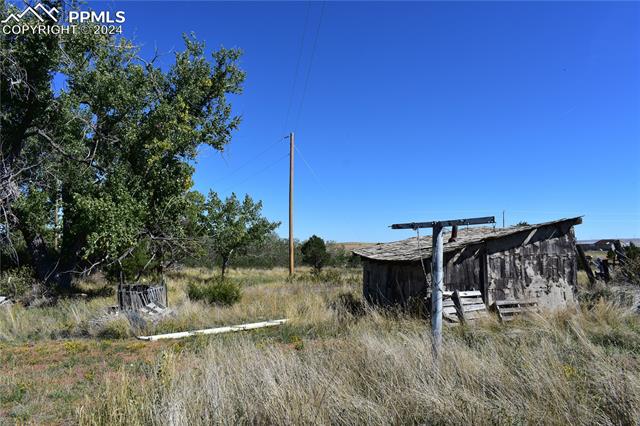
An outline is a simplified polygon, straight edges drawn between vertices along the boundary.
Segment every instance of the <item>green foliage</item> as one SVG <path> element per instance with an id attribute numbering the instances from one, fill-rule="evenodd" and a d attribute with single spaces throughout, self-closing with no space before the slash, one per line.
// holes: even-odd
<path id="1" fill-rule="evenodd" d="M 137 244 L 129 256 L 124 259 L 118 264 L 111 265 L 108 267 L 104 268 L 105 275 L 108 280 L 112 282 L 120 282 L 121 278 L 125 282 L 131 282 L 135 281 L 142 275 L 150 275 L 159 267 L 159 262 L 153 256 L 151 252 L 151 245 L 149 241 L 145 240 Z"/>
<path id="2" fill-rule="evenodd" d="M 279 226 L 281 222 L 271 222 L 262 216 L 262 201 L 254 202 L 248 194 L 241 203 L 234 193 L 223 202 L 214 191 L 210 191 L 209 195 L 204 204 L 205 214 L 203 221 L 203 227 L 208 237 L 210 246 L 219 257 L 223 277 L 227 267 L 233 255 L 245 253 L 251 245 L 259 245 L 266 240 L 271 233 Z"/>
<path id="3" fill-rule="evenodd" d="M 517 223 L 516 226 L 529 226 L 530 224 L 528 222 L 524 221 L 521 221 Z"/>
<path id="4" fill-rule="evenodd" d="M 187 294 L 190 299 L 202 301 L 212 304 L 227 306 L 231 306 L 240 300 L 242 296 L 242 292 L 240 286 L 233 281 L 222 277 L 216 277 L 203 283 L 197 284 L 193 282 L 189 283 L 187 290 Z"/>
<path id="5" fill-rule="evenodd" d="M 324 240 L 316 235 L 312 235 L 302 246 L 301 249 L 303 258 L 302 259 L 303 263 L 312 266 L 316 271 L 320 271 L 326 264 L 330 260 L 330 256 L 327 250 Z"/>
<path id="6" fill-rule="evenodd" d="M 141 58 L 140 49 L 125 38 L 95 35 L 93 30 L 70 35 L 38 34 L 0 34 L 0 126 L 3 130 L 0 145 L 0 244 L 5 245 L 15 235 L 24 240 L 28 260 L 40 279 L 56 280 L 61 285 L 70 286 L 70 271 L 90 271 L 101 265 L 120 266 L 124 260 L 135 253 L 137 265 L 152 259 L 151 267 L 159 269 L 192 252 L 200 231 L 203 196 L 190 191 L 198 147 L 204 144 L 223 151 L 241 120 L 233 114 L 227 96 L 241 93 L 245 74 L 238 66 L 240 50 L 221 48 L 208 54 L 203 43 L 186 35 L 183 50 L 175 53 L 173 64 L 161 64 Z M 65 79 L 65 86 L 53 92 L 53 76 Z M 9 3 L 0 1 L 0 16 L 8 16 Z M 60 10 L 77 6 L 72 2 L 56 5 Z M 135 273 L 133 266 L 123 266 L 127 276 Z"/>
<path id="7" fill-rule="evenodd" d="M 270 269 L 276 267 L 287 267 L 289 263 L 289 248 L 288 239 L 279 237 L 275 232 L 271 232 L 263 241 L 253 242 L 244 250 L 240 252 L 234 252 L 232 262 L 234 267 L 240 268 L 245 267 Z M 187 266 L 203 267 L 212 269 L 221 264 L 221 258 L 215 251 L 210 239 L 206 238 L 198 251 L 195 252 L 181 263 Z M 302 255 L 300 249 L 301 245 L 298 240 L 294 240 L 294 248 L 296 265 L 302 265 Z"/>
<path id="8" fill-rule="evenodd" d="M 343 245 L 339 245 L 334 242 L 329 242 L 327 245 L 327 250 L 330 255 L 327 265 L 340 268 L 353 268 L 361 266 L 360 257 L 345 249 Z"/>
<path id="9" fill-rule="evenodd" d="M 0 296 L 9 296 L 13 298 L 19 298 L 26 295 L 27 293 L 31 291 L 35 282 L 31 269 L 26 267 L 22 267 L 18 268 L 14 268 L 0 273 Z"/>
<path id="10" fill-rule="evenodd" d="M 633 242 L 630 242 L 628 246 L 624 247 L 625 254 L 629 259 L 633 260 L 640 259 L 640 248 L 636 246 Z"/>

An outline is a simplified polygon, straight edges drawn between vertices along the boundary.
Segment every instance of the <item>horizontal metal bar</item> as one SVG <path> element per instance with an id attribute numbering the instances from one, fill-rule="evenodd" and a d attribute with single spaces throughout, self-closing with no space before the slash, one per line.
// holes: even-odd
<path id="1" fill-rule="evenodd" d="M 391 229 L 407 229 L 430 228 L 437 226 L 445 227 L 449 226 L 460 225 L 467 225 L 486 224 L 495 223 L 495 219 L 494 215 L 489 217 L 484 217 L 461 219 L 446 220 L 440 221 L 422 222 L 418 222 L 395 224 L 391 225 Z"/>

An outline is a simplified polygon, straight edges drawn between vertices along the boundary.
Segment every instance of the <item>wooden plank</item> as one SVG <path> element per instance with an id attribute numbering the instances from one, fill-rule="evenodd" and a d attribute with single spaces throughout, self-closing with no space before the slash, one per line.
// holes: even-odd
<path id="1" fill-rule="evenodd" d="M 472 306 L 465 306 L 464 309 L 465 314 L 469 312 L 480 311 L 486 311 L 486 306 L 484 305 L 474 305 Z"/>
<path id="2" fill-rule="evenodd" d="M 459 302 L 463 305 L 476 304 L 480 303 L 484 304 L 484 302 L 482 298 L 461 298 Z"/>
<path id="3" fill-rule="evenodd" d="M 472 291 L 458 291 L 458 296 L 461 297 L 466 297 L 473 296 L 480 297 L 482 296 L 480 291 L 474 290 L 470 290 Z"/>
<path id="4" fill-rule="evenodd" d="M 454 299 L 457 303 L 461 321 L 466 321 L 475 320 L 487 316 L 488 314 L 486 307 L 479 291 L 475 290 L 471 291 L 455 291 L 454 295 Z"/>
<path id="5" fill-rule="evenodd" d="M 533 300 L 519 300 L 515 299 L 511 300 L 496 301 L 495 304 L 499 317 L 501 321 L 509 321 L 520 315 L 535 312 L 539 312 L 537 302 Z"/>
<path id="6" fill-rule="evenodd" d="M 595 284 L 596 280 L 595 276 L 591 268 L 584 252 L 581 246 L 576 245 L 576 253 L 577 251 L 579 261 L 582 266 L 582 268 L 586 273 L 588 277 L 590 284 L 593 285 Z"/>
<path id="7" fill-rule="evenodd" d="M 625 264 L 628 260 L 626 253 L 622 245 L 620 240 L 615 240 L 613 244 L 614 244 L 615 253 L 614 260 L 614 266 L 615 264 L 615 259 L 617 258 L 620 264 Z"/>
<path id="8" fill-rule="evenodd" d="M 288 321 L 288 319 L 281 319 L 277 320 L 274 320 L 262 322 L 215 328 L 173 333 L 148 336 L 137 336 L 138 339 L 148 341 L 154 341 L 168 339 L 177 339 L 191 336 L 200 335 L 220 334 L 224 333 L 249 330 L 282 325 Z"/>
<path id="9" fill-rule="evenodd" d="M 505 300 L 497 301 L 494 303 L 498 306 L 511 305 L 515 304 L 519 305 L 528 304 L 534 304 L 538 305 L 536 300 L 529 299 L 519 300 L 513 299 L 511 300 Z"/>
<path id="10" fill-rule="evenodd" d="M 500 308 L 500 313 L 503 314 L 520 313 L 531 312 L 535 312 L 538 310 L 534 308 L 523 308 L 517 307 L 515 308 Z"/>
<path id="11" fill-rule="evenodd" d="M 460 321 L 457 307 L 453 299 L 452 299 L 454 291 L 443 291 L 443 300 L 442 304 L 443 308 L 443 317 L 447 322 L 452 323 L 459 323 Z"/>

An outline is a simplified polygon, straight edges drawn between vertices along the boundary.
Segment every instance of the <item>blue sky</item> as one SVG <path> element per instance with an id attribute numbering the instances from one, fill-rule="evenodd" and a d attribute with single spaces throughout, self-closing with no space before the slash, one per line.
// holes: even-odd
<path id="1" fill-rule="evenodd" d="M 266 216 L 283 222 L 278 233 L 287 235 L 288 143 L 280 138 L 293 130 L 303 159 L 296 153 L 295 237 L 303 239 L 313 234 L 337 241 L 386 241 L 409 237 L 410 231 L 391 231 L 387 225 L 398 222 L 494 215 L 500 220 L 504 209 L 508 225 L 523 220 L 531 223 L 584 214 L 584 223 L 576 228 L 578 238 L 640 237 L 640 3 L 537 2 L 311 3 L 198 2 L 113 2 L 107 7 L 126 11 L 125 33 L 141 44 L 149 56 L 156 47 L 170 62 L 172 49 L 182 49 L 181 33 L 193 32 L 213 50 L 219 46 L 243 48 L 242 67 L 248 74 L 243 95 L 233 98 L 234 111 L 243 117 L 242 125 L 224 154 L 203 149 L 195 173 L 196 189 L 206 192 L 211 188 L 225 196 L 233 191 L 263 200 Z M 92 8 L 103 8 L 105 3 L 91 2 Z"/>

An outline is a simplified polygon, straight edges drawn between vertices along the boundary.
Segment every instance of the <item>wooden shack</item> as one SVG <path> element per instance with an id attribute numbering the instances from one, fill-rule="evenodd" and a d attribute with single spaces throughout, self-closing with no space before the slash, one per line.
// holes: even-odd
<path id="1" fill-rule="evenodd" d="M 453 240 L 448 233 L 444 240 L 444 290 L 454 291 L 480 290 L 486 304 L 491 306 L 495 301 L 524 299 L 535 300 L 541 308 L 556 309 L 574 305 L 577 279 L 576 241 L 573 226 L 582 223 L 580 216 L 533 225 L 517 226 L 507 228 L 473 227 L 458 230 L 457 237 Z M 429 296 L 431 276 L 431 256 L 432 244 L 430 236 L 420 236 L 400 241 L 369 246 L 354 250 L 354 254 L 360 256 L 363 264 L 363 295 L 370 303 L 386 306 L 397 304 L 405 305 L 412 300 L 422 300 Z"/>

